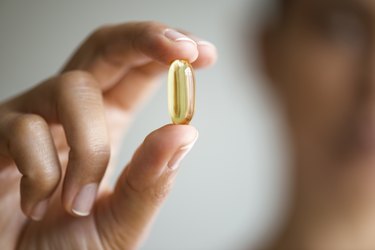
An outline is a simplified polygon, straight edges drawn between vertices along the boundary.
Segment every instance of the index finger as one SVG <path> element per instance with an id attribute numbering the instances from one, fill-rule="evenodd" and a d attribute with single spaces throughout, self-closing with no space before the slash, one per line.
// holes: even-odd
<path id="1" fill-rule="evenodd" d="M 166 65 L 177 59 L 185 59 L 193 63 L 197 59 L 199 54 L 196 42 L 187 36 L 181 33 L 169 28 L 165 25 L 154 22 L 135 22 L 103 27 L 92 34 L 80 47 L 69 61 L 62 71 L 83 70 L 90 72 L 99 82 L 103 91 L 106 91 L 116 84 L 130 69 L 156 61 Z"/>

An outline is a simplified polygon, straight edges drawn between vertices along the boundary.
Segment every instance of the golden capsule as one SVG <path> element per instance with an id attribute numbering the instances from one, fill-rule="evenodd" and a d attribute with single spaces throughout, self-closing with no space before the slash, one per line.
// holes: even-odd
<path id="1" fill-rule="evenodd" d="M 173 124 L 187 124 L 191 121 L 194 114 L 195 108 L 195 78 L 192 66 L 188 61 L 184 60 L 175 60 L 170 66 L 168 76 L 168 101 L 169 113 L 172 120 Z"/>

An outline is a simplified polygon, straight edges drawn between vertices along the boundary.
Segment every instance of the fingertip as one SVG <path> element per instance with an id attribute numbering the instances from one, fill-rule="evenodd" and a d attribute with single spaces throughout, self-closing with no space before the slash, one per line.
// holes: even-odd
<path id="1" fill-rule="evenodd" d="M 201 40 L 197 41 L 199 56 L 195 62 L 193 63 L 193 67 L 198 68 L 204 68 L 209 67 L 215 64 L 217 60 L 218 55 L 216 46 L 210 42 Z"/>
<path id="2" fill-rule="evenodd" d="M 91 212 L 93 206 L 96 199 L 98 188 L 98 184 L 96 183 L 90 183 L 85 185 L 84 185 L 81 189 L 77 194 L 73 202 L 72 206 L 72 210 L 71 210 L 74 215 L 79 217 L 88 216 Z"/>
<path id="3" fill-rule="evenodd" d="M 169 64 L 173 62 L 174 60 L 181 59 L 187 60 L 188 62 L 193 63 L 198 59 L 199 55 L 197 44 L 195 44 L 185 40 L 181 40 L 176 42 L 175 49 L 168 60 Z"/>
<path id="4" fill-rule="evenodd" d="M 184 150 L 195 142 L 198 136 L 198 132 L 194 127 L 187 125 L 166 125 L 156 130 L 149 134 L 134 155 L 130 163 L 130 169 L 127 178 L 134 188 L 135 186 L 137 190 L 142 190 L 151 185 L 166 171 L 166 166 L 171 166 L 170 162 L 179 151 Z"/>
<path id="5" fill-rule="evenodd" d="M 168 29 L 161 30 L 152 37 L 147 43 L 149 43 L 145 47 L 149 56 L 162 63 L 167 65 L 171 63 L 177 59 L 184 59 L 192 63 L 197 60 L 199 55 L 198 46 L 194 40 L 172 29 L 166 28 Z"/>
<path id="6" fill-rule="evenodd" d="M 72 182 L 72 178 L 65 178 L 63 188 L 61 199 L 64 208 L 66 212 L 75 217 L 84 217 L 90 215 L 91 212 L 96 201 L 99 187 L 100 181 L 97 180 L 86 183 L 82 183 L 78 182 L 78 184 Z"/>
<path id="7" fill-rule="evenodd" d="M 168 124 L 154 131 L 146 137 L 145 142 L 151 144 L 157 144 L 149 146 L 155 147 L 156 146 L 161 149 L 166 149 L 182 147 L 189 144 L 198 138 L 198 130 L 194 127 L 190 125 L 180 125 Z"/>
<path id="8" fill-rule="evenodd" d="M 171 59 L 168 61 L 171 62 L 177 59 L 183 59 L 187 60 L 192 63 L 193 62 L 197 59 L 199 54 L 198 47 L 197 43 L 191 38 L 188 36 L 173 29 L 166 28 L 163 32 L 164 37 L 167 38 L 168 42 L 172 44 L 175 47 L 171 54 Z"/>
<path id="9" fill-rule="evenodd" d="M 152 22 L 148 23 L 142 23 L 143 27 L 143 32 L 139 32 L 140 35 L 136 38 L 134 43 L 135 47 L 149 57 L 164 64 L 169 64 L 177 59 L 184 59 L 193 64 L 193 66 L 201 68 L 213 65 L 217 59 L 217 50 L 214 44 L 191 34 L 186 32 L 170 28 L 162 24 Z"/>

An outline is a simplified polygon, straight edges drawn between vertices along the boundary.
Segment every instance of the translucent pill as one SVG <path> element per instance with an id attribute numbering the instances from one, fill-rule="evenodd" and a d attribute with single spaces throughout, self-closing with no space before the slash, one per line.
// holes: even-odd
<path id="1" fill-rule="evenodd" d="M 169 113 L 173 124 L 187 124 L 191 121 L 194 114 L 195 108 L 195 78 L 192 66 L 188 61 L 184 60 L 175 60 L 171 65 L 169 69 L 168 78 L 168 103 Z"/>

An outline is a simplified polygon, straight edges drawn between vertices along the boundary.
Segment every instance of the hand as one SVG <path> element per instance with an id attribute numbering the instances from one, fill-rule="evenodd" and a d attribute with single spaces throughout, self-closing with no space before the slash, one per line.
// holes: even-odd
<path id="1" fill-rule="evenodd" d="M 179 161 L 191 149 L 198 135 L 196 129 L 191 126 L 168 125 L 156 130 L 146 137 L 121 175 L 113 191 L 104 182 L 98 187 L 105 173 L 106 180 L 111 168 L 125 129 L 129 124 L 136 110 L 158 85 L 157 81 L 173 59 L 188 59 L 196 69 L 214 64 L 216 56 L 215 47 L 194 37 L 190 38 L 161 24 L 150 22 L 142 22 L 103 27 L 92 34 L 75 53 L 61 72 L 26 92 L 0 105 L 0 244 L 2 249 L 135 249 L 142 240 L 154 216 L 168 192 L 174 179 Z"/>

